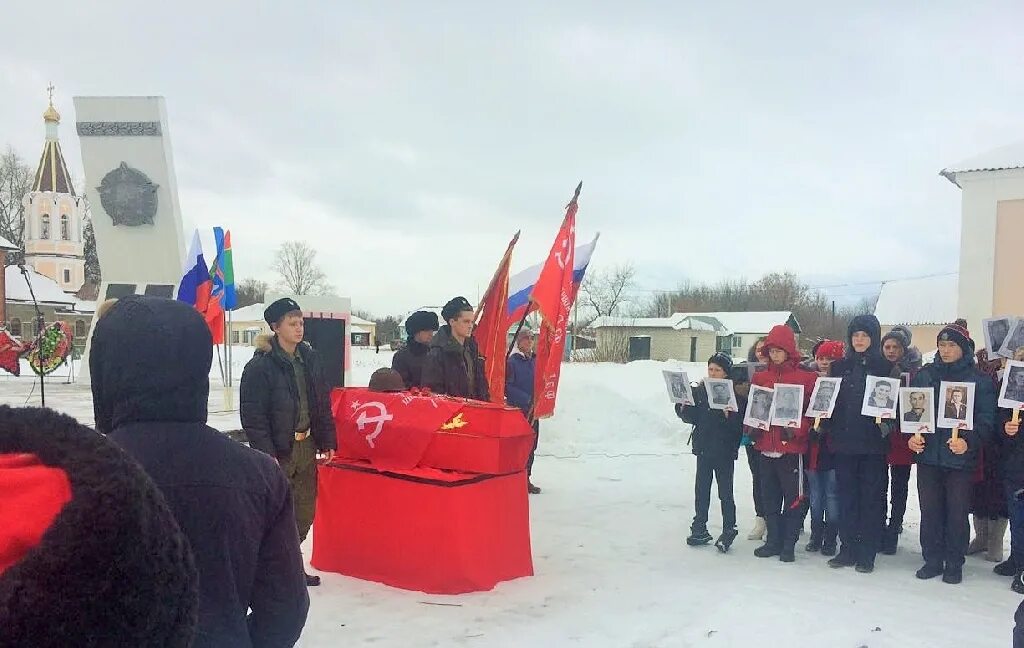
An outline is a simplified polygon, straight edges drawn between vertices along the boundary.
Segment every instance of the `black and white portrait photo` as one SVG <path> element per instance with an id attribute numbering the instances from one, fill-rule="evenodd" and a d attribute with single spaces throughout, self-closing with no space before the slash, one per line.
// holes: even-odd
<path id="1" fill-rule="evenodd" d="M 862 405 L 862 414 L 868 416 L 879 418 L 896 418 L 896 400 L 900 387 L 900 379 L 868 375 L 867 379 L 864 398 Z"/>
<path id="2" fill-rule="evenodd" d="M 1004 369 L 1004 374 L 999 397 L 999 406 L 1010 409 L 1020 409 L 1024 408 L 1024 362 L 1018 361 L 1008 361 Z"/>
<path id="3" fill-rule="evenodd" d="M 992 318 L 984 319 L 982 323 L 984 333 L 985 347 L 988 352 L 990 359 L 1000 353 L 1015 318 L 1005 316 Z"/>
<path id="4" fill-rule="evenodd" d="M 974 382 L 952 382 L 942 381 L 940 385 L 938 409 L 939 414 L 937 427 L 950 428 L 959 427 L 965 429 L 974 429 L 974 408 L 975 386 Z"/>
<path id="5" fill-rule="evenodd" d="M 830 418 L 834 409 L 842 378 L 818 377 L 814 389 L 811 396 L 811 403 L 805 416 L 815 418 Z"/>
<path id="6" fill-rule="evenodd" d="M 934 422 L 934 390 L 929 388 L 901 388 L 899 392 L 900 398 L 900 414 L 901 432 L 909 434 L 933 433 L 935 429 Z"/>
<path id="7" fill-rule="evenodd" d="M 729 379 L 720 379 L 706 378 L 704 382 L 707 390 L 710 409 L 738 411 L 738 405 L 734 390 L 733 381 Z"/>
<path id="8" fill-rule="evenodd" d="M 1024 345 L 1024 319 L 1018 319 L 1014 318 L 1011 322 L 1009 332 L 1006 336 L 1002 345 L 999 350 L 999 354 L 1007 358 L 1013 358 L 1015 351 Z"/>
<path id="9" fill-rule="evenodd" d="M 694 405 L 691 387 L 686 372 L 664 370 L 663 375 L 670 398 L 670 402 L 687 405 Z"/>
<path id="10" fill-rule="evenodd" d="M 787 427 L 800 426 L 802 416 L 804 387 L 799 385 L 776 383 L 775 388 L 774 406 L 771 418 L 772 425 Z"/>
<path id="11" fill-rule="evenodd" d="M 770 429 L 771 421 L 771 414 L 774 395 L 774 390 L 756 385 L 751 385 L 746 412 L 743 423 L 752 427 L 764 430 Z"/>

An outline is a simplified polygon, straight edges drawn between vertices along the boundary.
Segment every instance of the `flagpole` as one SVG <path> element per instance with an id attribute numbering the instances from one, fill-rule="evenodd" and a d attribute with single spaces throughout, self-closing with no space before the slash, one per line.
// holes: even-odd
<path id="1" fill-rule="evenodd" d="M 516 339 L 523 328 L 530 311 L 528 306 L 526 313 L 523 316 L 518 325 L 515 331 L 515 333 L 509 346 L 506 355 L 506 362 L 511 354 L 515 346 Z"/>
<path id="2" fill-rule="evenodd" d="M 517 230 L 509 244 L 501 262 L 498 267 L 500 269 L 505 262 L 507 258 L 512 252 L 521 234 L 521 230 Z M 474 325 L 479 323 L 480 317 L 483 311 L 483 304 L 479 302 L 480 298 L 479 293 L 479 285 L 478 288 L 478 299 L 477 310 L 474 319 Z M 483 295 L 488 295 L 492 294 L 495 284 L 498 279 L 498 271 L 489 282 L 487 290 Z"/>

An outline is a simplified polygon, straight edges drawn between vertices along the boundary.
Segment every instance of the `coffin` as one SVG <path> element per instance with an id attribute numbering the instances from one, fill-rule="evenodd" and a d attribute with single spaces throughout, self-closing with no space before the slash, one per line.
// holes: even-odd
<path id="1" fill-rule="evenodd" d="M 332 392 L 332 406 L 336 427 L 339 457 L 352 461 L 363 461 L 380 470 L 408 470 L 419 466 L 460 472 L 499 475 L 523 471 L 535 438 L 535 433 L 520 410 L 491 403 L 437 396 L 421 396 L 408 393 L 390 393 L 372 392 L 365 388 L 342 388 Z"/>
<path id="2" fill-rule="evenodd" d="M 486 475 L 419 468 L 408 471 L 382 471 L 365 462 L 334 462 L 318 469 L 318 489 L 311 563 L 316 570 L 335 572 L 400 588 L 436 594 L 455 594 L 490 590 L 499 582 L 533 575 L 525 472 L 502 475 Z"/>

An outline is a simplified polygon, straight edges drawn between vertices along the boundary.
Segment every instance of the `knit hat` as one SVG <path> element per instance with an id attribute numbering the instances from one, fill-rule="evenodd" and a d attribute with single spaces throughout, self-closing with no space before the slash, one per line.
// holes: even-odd
<path id="1" fill-rule="evenodd" d="M 465 297 L 458 296 L 452 299 L 442 308 L 442 319 L 446 322 L 456 318 L 462 312 L 474 310 L 472 306 Z"/>
<path id="2" fill-rule="evenodd" d="M 819 346 L 815 355 L 815 359 L 821 358 L 833 360 L 839 360 L 845 355 L 845 348 L 843 343 L 837 340 L 823 340 Z"/>
<path id="3" fill-rule="evenodd" d="M 209 373 L 212 362 L 212 339 L 203 316 L 186 303 L 170 299 L 132 295 L 118 300 L 95 325 L 89 360 L 96 430 L 107 434 L 123 425 L 135 422 L 156 421 L 205 423 L 207 419 L 209 391 Z"/>
<path id="4" fill-rule="evenodd" d="M 516 340 L 523 339 L 532 339 L 536 336 L 535 332 L 531 329 L 524 326 L 516 335 Z"/>
<path id="5" fill-rule="evenodd" d="M 185 647 L 191 645 L 197 620 L 197 576 L 190 547 L 161 493 L 139 466 L 112 442 L 66 416 L 45 409 L 14 409 L 0 406 L 0 492 L 4 493 L 0 511 L 0 646 L 59 647 L 86 644 L 118 646 L 166 646 Z"/>
<path id="6" fill-rule="evenodd" d="M 897 325 L 891 328 L 893 332 L 900 332 L 904 335 L 907 342 L 906 348 L 909 348 L 912 343 L 913 339 L 913 335 L 911 330 L 909 327 L 902 325 Z"/>
<path id="7" fill-rule="evenodd" d="M 722 352 L 717 352 L 708 359 L 708 364 L 715 364 L 722 368 L 726 375 L 729 375 L 733 367 L 733 362 L 731 357 Z"/>
<path id="8" fill-rule="evenodd" d="M 405 322 L 405 328 L 409 337 L 413 337 L 418 333 L 422 331 L 435 331 L 439 330 L 439 322 L 436 313 L 429 311 L 417 311 L 410 315 Z"/>
<path id="9" fill-rule="evenodd" d="M 265 321 L 271 326 L 276 324 L 286 315 L 291 312 L 297 311 L 301 311 L 301 308 L 295 300 L 288 298 L 283 298 L 274 302 L 264 310 L 264 315 Z"/>
<path id="10" fill-rule="evenodd" d="M 937 337 L 937 342 L 942 341 L 952 341 L 959 345 L 963 351 L 965 356 L 974 356 L 975 342 L 971 339 L 966 320 L 961 318 L 956 320 L 954 323 L 946 325 L 939 333 Z"/>
<path id="11" fill-rule="evenodd" d="M 883 346 L 886 341 L 891 339 L 896 341 L 903 349 L 905 351 L 910 347 L 910 339 L 903 330 L 894 327 L 891 331 L 886 334 L 882 339 Z"/>
<path id="12" fill-rule="evenodd" d="M 400 392 L 405 391 L 406 387 L 400 374 L 396 371 L 390 368 L 379 368 L 371 375 L 368 386 L 370 391 L 381 392 Z"/>

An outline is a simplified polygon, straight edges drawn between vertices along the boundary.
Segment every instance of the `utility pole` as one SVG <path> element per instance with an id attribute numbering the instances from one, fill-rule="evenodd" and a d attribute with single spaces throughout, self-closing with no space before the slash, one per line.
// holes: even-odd
<path id="1" fill-rule="evenodd" d="M 832 300 L 832 307 L 831 326 L 831 330 L 833 335 L 835 332 L 835 328 L 836 324 L 835 320 L 836 316 L 836 307 L 835 300 Z"/>

